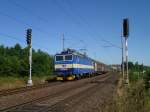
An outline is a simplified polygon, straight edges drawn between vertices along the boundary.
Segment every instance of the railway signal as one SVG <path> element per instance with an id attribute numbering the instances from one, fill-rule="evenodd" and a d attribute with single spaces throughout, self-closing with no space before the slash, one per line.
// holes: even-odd
<path id="1" fill-rule="evenodd" d="M 129 34 L 129 21 L 126 17 L 124 20 L 123 18 L 123 36 L 126 38 L 128 38 Z"/>
<path id="2" fill-rule="evenodd" d="M 26 36 L 27 45 L 31 45 L 32 32 L 32 29 L 27 29 L 27 38 Z"/>
<path id="3" fill-rule="evenodd" d="M 30 66 L 29 71 L 29 75 L 28 84 L 26 85 L 31 86 L 33 85 L 32 78 L 32 29 L 27 29 L 27 33 L 26 38 L 27 44 L 29 48 L 29 64 Z"/>
<path id="4" fill-rule="evenodd" d="M 129 22 L 128 18 L 124 18 L 126 19 L 123 19 L 123 35 L 125 38 L 125 53 L 126 57 L 125 55 L 126 59 L 126 82 L 124 83 L 129 84 L 129 80 L 128 71 L 128 44 L 127 40 L 129 35 Z"/>

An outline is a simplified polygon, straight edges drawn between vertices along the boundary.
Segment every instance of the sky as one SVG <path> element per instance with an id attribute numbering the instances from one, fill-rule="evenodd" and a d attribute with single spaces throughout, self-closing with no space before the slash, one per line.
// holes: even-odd
<path id="1" fill-rule="evenodd" d="M 109 47 L 111 43 L 117 46 L 121 47 L 121 36 L 122 22 L 124 17 L 129 19 L 130 34 L 128 40 L 129 60 L 134 62 L 138 61 L 141 65 L 142 61 L 146 65 L 150 65 L 150 50 L 149 52 L 150 44 L 150 21 L 150 13 L 149 15 L 150 7 L 150 0 L 0 0 L 0 45 L 9 46 L 9 47 L 13 46 L 18 42 L 23 48 L 27 46 L 26 41 L 26 30 L 31 27 L 32 31 L 32 41 L 34 49 L 40 49 L 48 53 L 53 55 L 62 51 L 62 36 L 64 33 L 65 41 L 65 48 L 72 48 L 80 51 L 80 49 L 85 49 L 88 56 L 94 59 L 98 60 L 107 64 L 121 64 L 121 49 L 116 47 Z"/>

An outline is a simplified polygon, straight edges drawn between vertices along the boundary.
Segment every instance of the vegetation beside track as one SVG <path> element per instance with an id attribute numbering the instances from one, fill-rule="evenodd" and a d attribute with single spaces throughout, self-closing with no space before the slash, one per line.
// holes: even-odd
<path id="1" fill-rule="evenodd" d="M 29 70 L 29 60 L 28 53 L 29 55 L 29 50 L 26 46 L 26 48 L 22 48 L 19 44 L 17 44 L 13 47 L 6 47 L 2 45 L 0 47 L 0 89 L 5 89 L 19 87 L 26 86 L 27 80 L 28 80 Z M 53 56 L 49 55 L 49 54 L 40 50 L 34 50 L 33 48 L 33 55 L 32 68 L 32 72 L 33 80 L 34 84 L 40 83 L 42 82 L 53 74 Z"/>
<path id="2" fill-rule="evenodd" d="M 150 78 L 150 67 L 144 66 L 142 67 L 144 68 L 138 69 L 140 68 L 140 64 L 139 66 L 136 62 L 136 64 L 133 64 L 132 68 L 129 68 L 130 73 L 129 76 L 130 84 L 128 85 L 124 85 L 122 78 L 122 76 L 120 76 L 120 80 L 118 86 L 118 88 L 115 94 L 114 95 L 114 102 L 111 107 L 112 108 L 114 112 L 145 112 L 149 112 L 150 108 L 150 82 L 149 84 Z M 144 73 L 142 72 L 145 71 Z"/>
<path id="3" fill-rule="evenodd" d="M 28 78 L 27 76 L 25 77 L 15 77 L 10 76 L 6 77 L 0 77 L 0 90 L 10 89 L 15 88 L 23 87 L 27 86 L 27 82 Z M 33 76 L 32 78 L 34 85 L 45 83 L 45 81 L 50 81 L 54 80 L 55 76 L 51 75 L 47 75 L 43 76 L 39 77 L 41 76 Z"/>
<path id="4" fill-rule="evenodd" d="M 29 55 L 29 50 L 26 46 L 26 48 L 22 48 L 19 44 L 17 44 L 13 47 L 4 47 L 2 44 L 0 47 L 0 77 L 10 76 L 13 77 L 23 77 L 28 76 L 29 72 L 29 58 L 28 53 Z M 53 62 L 53 56 L 52 56 L 47 53 L 40 50 L 37 50 L 37 51 L 33 49 L 32 67 L 32 75 L 35 76 L 42 76 L 49 75 L 53 73 L 53 67 L 54 69 Z"/>

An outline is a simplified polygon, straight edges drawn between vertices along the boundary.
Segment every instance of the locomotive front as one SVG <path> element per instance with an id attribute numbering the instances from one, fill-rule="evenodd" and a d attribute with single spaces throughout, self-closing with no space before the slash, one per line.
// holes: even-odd
<path id="1" fill-rule="evenodd" d="M 57 75 L 57 80 L 65 80 L 66 78 L 70 78 L 70 80 L 73 80 L 74 77 L 68 77 L 72 74 L 73 70 L 73 54 L 71 53 L 65 52 L 61 52 L 63 53 L 57 54 L 55 56 L 55 71 Z"/>

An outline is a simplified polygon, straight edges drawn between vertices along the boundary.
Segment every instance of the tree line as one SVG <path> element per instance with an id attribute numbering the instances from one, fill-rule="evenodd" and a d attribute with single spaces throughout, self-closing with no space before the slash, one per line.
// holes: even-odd
<path id="1" fill-rule="evenodd" d="M 17 76 L 21 77 L 28 76 L 29 72 L 29 48 L 27 47 L 23 48 L 18 44 L 17 44 L 13 47 L 6 47 L 2 45 L 0 45 L 0 76 Z M 37 50 L 32 49 L 33 54 L 32 57 L 32 74 L 37 76 L 48 75 L 52 74 L 53 72 L 53 56 L 52 56 L 47 53 L 40 50 L 41 49 Z"/>

